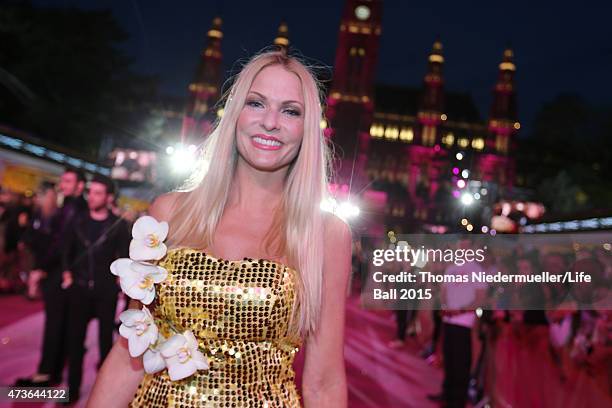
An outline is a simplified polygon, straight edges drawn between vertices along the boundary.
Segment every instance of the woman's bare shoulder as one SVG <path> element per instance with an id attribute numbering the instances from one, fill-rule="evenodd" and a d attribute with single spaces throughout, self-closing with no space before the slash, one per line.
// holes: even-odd
<path id="1" fill-rule="evenodd" d="M 159 221 L 169 221 L 171 214 L 179 200 L 186 193 L 180 192 L 171 192 L 160 195 L 153 202 L 149 208 L 148 213 L 153 217 Z"/>
<path id="2" fill-rule="evenodd" d="M 325 248 L 333 250 L 338 247 L 335 245 L 341 246 L 351 241 L 351 230 L 346 221 L 331 213 L 327 213 L 324 218 L 325 238 L 326 244 Z"/>

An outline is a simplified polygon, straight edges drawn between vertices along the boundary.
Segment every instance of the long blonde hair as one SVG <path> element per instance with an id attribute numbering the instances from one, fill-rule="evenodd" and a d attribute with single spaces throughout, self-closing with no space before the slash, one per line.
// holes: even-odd
<path id="1" fill-rule="evenodd" d="M 239 73 L 226 98 L 223 115 L 216 127 L 203 144 L 201 162 L 186 188 L 187 193 L 177 202 L 170 220 L 172 226 L 169 233 L 170 246 L 185 246 L 205 249 L 212 245 L 214 234 L 227 202 L 231 184 L 238 156 L 235 138 L 236 123 L 245 103 L 248 92 L 257 74 L 267 66 L 280 65 L 300 79 L 304 100 L 304 134 L 298 155 L 290 166 L 285 181 L 283 197 L 265 241 L 276 242 L 279 252 L 286 256 L 288 262 L 298 273 L 298 297 L 295 302 L 290 325 L 293 332 L 305 336 L 315 330 L 320 310 L 322 285 L 324 217 L 320 206 L 322 201 L 328 197 L 329 149 L 320 127 L 322 117 L 321 96 L 316 79 L 309 69 L 294 57 L 289 57 L 281 52 L 272 51 L 259 54 L 250 60 Z"/>

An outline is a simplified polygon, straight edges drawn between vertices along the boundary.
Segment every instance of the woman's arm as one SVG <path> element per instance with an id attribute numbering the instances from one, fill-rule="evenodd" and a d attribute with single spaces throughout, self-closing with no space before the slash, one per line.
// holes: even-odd
<path id="1" fill-rule="evenodd" d="M 129 355 L 127 339 L 121 337 L 114 345 L 99 371 L 96 381 L 87 405 L 88 408 L 106 407 L 126 407 L 132 399 L 144 375 L 142 357 L 134 358 Z M 149 208 L 149 214 L 159 221 L 166 221 L 170 218 L 170 214 L 176 198 L 176 192 L 159 196 Z M 141 309 L 143 304 L 134 300 L 130 300 L 129 309 Z"/>
<path id="2" fill-rule="evenodd" d="M 302 386 L 304 404 L 306 408 L 318 407 L 323 408 L 329 407 L 340 408 L 347 406 L 347 390 L 344 357 L 344 325 L 346 289 L 351 268 L 351 234 L 347 225 L 339 219 L 332 216 L 328 220 L 325 237 L 325 249 L 323 273 L 322 301 L 320 318 L 315 332 L 309 336 L 306 342 L 306 352 Z"/>
<path id="3" fill-rule="evenodd" d="M 100 369 L 93 389 L 87 404 L 87 408 L 108 407 L 119 407 L 123 408 L 129 405 L 144 375 L 144 371 L 141 357 L 133 358 L 129 355 L 127 340 L 121 336 L 111 350 Z"/>

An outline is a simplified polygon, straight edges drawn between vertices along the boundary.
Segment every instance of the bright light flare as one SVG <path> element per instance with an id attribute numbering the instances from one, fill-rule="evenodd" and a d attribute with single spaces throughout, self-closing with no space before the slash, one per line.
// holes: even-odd
<path id="1" fill-rule="evenodd" d="M 186 173 L 191 170 L 192 170 L 195 165 L 196 161 L 195 154 L 195 149 L 186 149 L 182 146 L 174 150 L 173 154 L 170 155 L 170 162 L 172 169 L 175 173 Z"/>
<path id="2" fill-rule="evenodd" d="M 474 201 L 474 200 L 473 196 L 469 193 L 465 193 L 463 194 L 462 194 L 460 199 L 462 204 L 466 206 L 467 206 L 471 205 Z"/>
<path id="3" fill-rule="evenodd" d="M 360 215 L 360 208 L 357 206 L 347 201 L 339 203 L 333 198 L 329 198 L 322 201 L 320 205 L 321 210 L 333 213 L 346 221 L 347 221 Z"/>

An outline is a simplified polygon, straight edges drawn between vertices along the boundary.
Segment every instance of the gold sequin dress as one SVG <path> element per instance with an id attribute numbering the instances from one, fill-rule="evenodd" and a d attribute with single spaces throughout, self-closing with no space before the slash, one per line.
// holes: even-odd
<path id="1" fill-rule="evenodd" d="M 157 302 L 153 314 L 161 334 L 168 338 L 177 331 L 191 330 L 198 340 L 200 349 L 209 359 L 209 369 L 199 371 L 183 380 L 171 381 L 166 370 L 144 377 L 131 404 L 134 407 L 301 407 L 294 381 L 293 359 L 301 344 L 298 337 L 290 335 L 289 322 L 296 291 L 296 272 L 283 264 L 270 261 L 248 259 L 233 261 L 217 259 L 197 250 L 183 248 L 169 250 L 166 257 L 158 264 L 168 270 L 168 278 L 157 286 Z"/>

